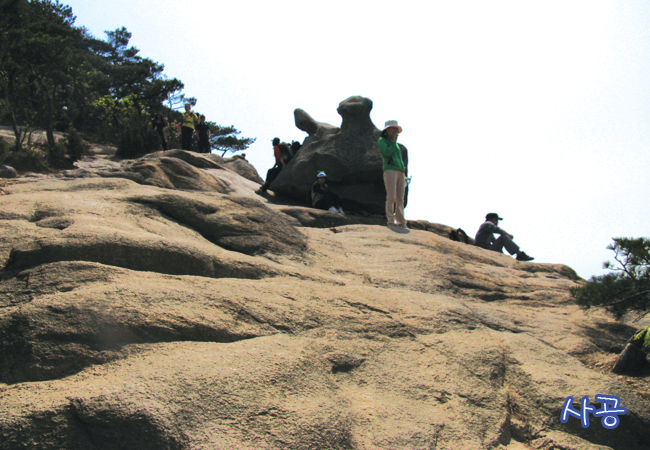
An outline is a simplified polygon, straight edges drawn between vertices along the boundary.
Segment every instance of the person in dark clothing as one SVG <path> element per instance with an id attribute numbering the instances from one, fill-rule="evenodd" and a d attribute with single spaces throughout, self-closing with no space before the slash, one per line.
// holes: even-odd
<path id="1" fill-rule="evenodd" d="M 317 209 L 328 210 L 344 214 L 343 210 L 342 210 L 339 197 L 328 189 L 329 187 L 326 182 L 327 178 L 326 173 L 322 171 L 317 174 L 317 181 L 312 185 L 311 192 L 312 207 Z"/>
<path id="2" fill-rule="evenodd" d="M 475 244 L 480 247 L 490 250 L 502 253 L 504 246 L 511 255 L 516 255 L 517 261 L 532 261 L 534 258 L 521 251 L 518 245 L 513 242 L 513 235 L 498 227 L 499 220 L 504 220 L 495 213 L 490 213 L 486 215 L 486 221 L 480 227 L 475 237 Z M 493 238 L 495 233 L 500 235 L 499 238 Z"/>
<path id="3" fill-rule="evenodd" d="M 198 135 L 199 141 L 199 153 L 211 153 L 210 146 L 210 131 L 209 127 L 205 122 L 205 116 L 201 114 L 199 123 L 195 127 Z"/>
<path id="4" fill-rule="evenodd" d="M 291 145 L 290 146 L 293 156 L 296 156 L 302 146 L 298 141 L 292 141 Z"/>
<path id="5" fill-rule="evenodd" d="M 162 116 L 162 111 L 158 111 L 156 115 L 152 119 L 152 124 L 153 128 L 157 131 L 162 143 L 163 150 L 167 150 L 167 144 L 164 133 L 164 129 L 167 127 L 167 123 L 166 118 Z"/>
<path id="6" fill-rule="evenodd" d="M 272 142 L 274 151 L 275 163 L 273 167 L 267 171 L 267 174 L 265 182 L 260 188 L 258 192 L 261 193 L 266 193 L 270 185 L 275 179 L 285 165 L 285 162 L 283 158 L 282 153 L 280 149 L 280 140 L 277 136 Z"/>

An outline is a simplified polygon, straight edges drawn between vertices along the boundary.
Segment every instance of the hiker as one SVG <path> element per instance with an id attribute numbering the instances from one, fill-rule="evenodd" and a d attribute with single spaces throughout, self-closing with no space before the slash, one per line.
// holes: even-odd
<path id="1" fill-rule="evenodd" d="M 211 153 L 210 148 L 210 144 L 209 140 L 211 135 L 209 127 L 205 122 L 205 116 L 201 114 L 200 118 L 200 122 L 195 127 L 198 135 L 199 141 L 199 153 Z"/>
<path id="2" fill-rule="evenodd" d="M 499 220 L 504 220 L 495 213 L 487 213 L 486 220 L 480 227 L 475 237 L 475 244 L 480 247 L 490 250 L 502 253 L 504 246 L 511 255 L 516 255 L 517 261 L 531 261 L 535 258 L 529 256 L 524 252 L 520 250 L 519 246 L 513 242 L 513 235 L 498 227 Z M 494 236 L 495 233 L 501 236 L 495 239 Z"/>
<path id="3" fill-rule="evenodd" d="M 397 136 L 402 132 L 402 128 L 396 120 L 387 120 L 378 142 L 378 146 L 383 162 L 383 176 L 386 192 L 386 203 L 385 207 L 388 226 L 396 226 L 407 229 L 407 222 L 404 216 L 404 201 L 406 184 L 405 173 L 405 166 L 402 157 L 401 149 L 397 143 Z"/>
<path id="4" fill-rule="evenodd" d="M 298 153 L 302 146 L 299 141 L 292 141 L 290 148 L 292 155 L 292 157 L 296 155 Z"/>
<path id="5" fill-rule="evenodd" d="M 156 115 L 152 119 L 152 126 L 157 132 L 161 140 L 163 150 L 167 150 L 167 143 L 164 134 L 164 130 L 167 126 L 167 122 L 165 117 L 163 117 L 162 111 L 158 111 Z"/>
<path id="6" fill-rule="evenodd" d="M 273 167 L 267 171 L 267 174 L 265 182 L 258 191 L 262 193 L 266 193 L 270 185 L 275 179 L 286 164 L 285 159 L 290 159 L 287 154 L 284 158 L 281 148 L 280 149 L 281 142 L 279 138 L 275 137 L 272 142 L 274 151 L 275 163 Z"/>
<path id="7" fill-rule="evenodd" d="M 341 207 L 340 200 L 338 196 L 329 190 L 329 186 L 327 184 L 327 175 L 321 170 L 317 175 L 317 181 L 312 185 L 311 192 L 311 197 L 312 207 L 318 209 L 327 210 L 344 214 L 344 212 Z"/>
<path id="8" fill-rule="evenodd" d="M 195 125 L 199 120 L 196 114 L 191 111 L 191 106 L 189 103 L 185 103 L 185 113 L 182 114 L 181 129 L 182 146 L 180 147 L 184 150 L 191 150 L 192 142 L 192 136 L 194 131 Z"/>
<path id="9" fill-rule="evenodd" d="M 295 155 L 294 149 L 294 145 L 283 142 L 279 142 L 277 145 L 280 155 L 285 167 L 289 162 Z M 277 157 L 277 153 L 275 156 Z M 275 152 L 275 147 L 274 150 Z"/>

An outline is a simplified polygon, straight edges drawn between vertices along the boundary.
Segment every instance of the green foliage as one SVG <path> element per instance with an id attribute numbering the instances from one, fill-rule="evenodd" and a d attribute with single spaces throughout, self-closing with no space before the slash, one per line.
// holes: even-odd
<path id="1" fill-rule="evenodd" d="M 0 39 L 0 90 L 5 98 L 16 138 L 16 150 L 19 150 L 31 128 L 39 127 L 45 130 L 48 143 L 51 147 L 55 146 L 53 127 L 54 122 L 61 109 L 60 105 L 68 99 L 73 89 L 69 69 L 76 66 L 78 62 L 78 53 L 73 50 L 82 37 L 79 29 L 73 27 L 74 17 L 69 7 L 47 0 L 36 1 L 14 0 L 7 3 L 8 7 L 3 9 L 2 31 Z"/>
<path id="2" fill-rule="evenodd" d="M 169 120 L 168 126 L 165 130 L 165 135 L 168 146 L 168 149 L 180 149 L 182 141 L 181 134 L 181 124 L 180 120 Z"/>
<path id="3" fill-rule="evenodd" d="M 54 145 L 49 145 L 44 146 L 43 151 L 47 153 L 48 164 L 50 168 L 57 169 L 69 169 L 73 167 L 73 166 L 70 160 L 66 155 L 66 143 L 62 139 L 55 138 Z"/>
<path id="4" fill-rule="evenodd" d="M 121 158 L 136 158 L 158 150 L 161 144 L 160 139 L 157 133 L 149 124 L 146 116 L 138 114 L 134 114 L 129 122 L 127 122 L 120 134 L 116 155 Z"/>
<path id="5" fill-rule="evenodd" d="M 46 140 L 38 140 L 32 143 L 31 134 L 25 143 L 17 150 L 11 147 L 4 139 L 0 139 L 0 163 L 9 165 L 22 171 L 48 172 L 52 169 L 65 169 L 73 167 L 73 163 L 81 158 L 89 150 L 89 145 L 84 141 L 76 130 L 71 129 L 65 139 L 55 138 L 53 146 L 50 146 Z"/>
<path id="6" fill-rule="evenodd" d="M 81 136 L 76 129 L 73 128 L 69 130 L 66 138 L 65 145 L 68 155 L 70 161 L 73 162 L 80 160 L 87 152 L 89 149 L 89 145 L 83 140 Z"/>
<path id="7" fill-rule="evenodd" d="M 46 141 L 32 143 L 30 142 L 22 146 L 17 150 L 13 148 L 9 151 L 5 152 L 3 157 L 0 157 L 0 161 L 4 164 L 9 165 L 20 171 L 46 172 L 50 172 L 49 153 L 49 148 Z"/>
<path id="8" fill-rule="evenodd" d="M 246 149 L 255 142 L 256 138 L 239 138 L 238 135 L 242 133 L 231 126 L 225 127 L 217 125 L 216 123 L 206 121 L 210 129 L 211 136 L 210 139 L 210 148 L 223 152 L 222 157 L 227 151 L 234 152 L 241 151 Z"/>
<path id="9" fill-rule="evenodd" d="M 153 149 L 155 141 L 146 127 L 141 127 L 142 118 L 164 109 L 172 123 L 174 110 L 187 102 L 195 105 L 197 100 L 180 93 L 184 86 L 180 80 L 163 76 L 164 66 L 140 55 L 138 49 L 128 45 L 132 34 L 123 27 L 106 32 L 107 41 L 94 38 L 86 29 L 74 26 L 75 18 L 70 7 L 53 0 L 0 0 L 0 121 L 11 124 L 14 131 L 16 159 L 31 160 L 31 154 L 40 163 L 40 149 L 31 148 L 29 135 L 35 129 L 43 129 L 46 133 L 49 163 L 56 167 L 79 158 L 83 151 L 74 135 L 67 144 L 67 156 L 62 143 L 56 143 L 54 130 L 68 132 L 76 129 L 91 138 L 103 142 L 119 144 L 121 154 L 129 157 L 146 153 Z M 255 139 L 235 137 L 239 132 L 232 127 L 222 127 L 214 124 L 214 148 L 236 151 L 248 147 Z M 177 131 L 170 126 L 168 130 L 171 148 Z M 144 133 L 140 137 L 136 136 L 139 129 Z"/>
<path id="10" fill-rule="evenodd" d="M 641 317 L 648 313 L 650 309 L 650 239 L 644 238 L 613 238 L 614 243 L 606 247 L 615 252 L 615 263 L 609 262 L 604 263 L 603 267 L 613 272 L 604 275 L 592 277 L 585 285 L 572 289 L 571 293 L 577 304 L 584 308 L 597 307 L 602 307 L 619 319 L 628 312 L 641 313 Z"/>
<path id="11" fill-rule="evenodd" d="M 649 326 L 635 334 L 630 342 L 637 343 L 640 348 L 650 350 L 650 326 Z"/>

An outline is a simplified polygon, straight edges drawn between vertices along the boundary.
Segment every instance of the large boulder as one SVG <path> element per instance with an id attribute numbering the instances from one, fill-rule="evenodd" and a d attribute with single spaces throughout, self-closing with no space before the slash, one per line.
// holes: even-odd
<path id="1" fill-rule="evenodd" d="M 190 194 L 182 191 L 142 185 L 118 178 L 90 178 L 70 181 L 60 180 L 11 186 L 11 194 L 3 196 L 0 220 L 6 229 L 0 236 L 0 269 L 7 271 L 21 270 L 56 261 L 87 261 L 135 270 L 180 275 L 192 275 L 205 277 L 258 278 L 274 273 L 275 269 L 252 264 L 249 257 L 270 253 L 276 255 L 299 255 L 306 250 L 306 237 L 291 224 L 286 216 L 267 207 L 256 198 L 210 192 Z"/>
<path id="2" fill-rule="evenodd" d="M 176 149 L 167 151 L 155 152 L 136 159 L 116 160 L 115 158 L 91 157 L 77 163 L 75 170 L 67 170 L 55 175 L 60 178 L 91 178 L 95 177 L 114 178 L 124 178 L 143 185 L 149 185 L 169 189 L 216 192 L 223 194 L 245 195 L 251 188 L 256 189 L 263 181 L 253 166 L 241 155 L 225 159 L 215 154 L 201 154 L 189 151 Z"/>
<path id="3" fill-rule="evenodd" d="M 299 152 L 280 173 L 270 187 L 275 193 L 301 201 L 306 201 L 317 172 L 322 170 L 328 174 L 328 183 L 332 191 L 340 197 L 345 210 L 382 214 L 385 207 L 385 190 L 383 180 L 382 161 L 377 145 L 381 132 L 371 121 L 370 114 L 373 104 L 371 99 L 358 96 L 353 96 L 341 102 L 337 110 L 342 118 L 341 126 L 337 127 L 314 120 L 310 115 L 301 109 L 296 109 L 294 113 L 296 126 L 308 134 Z M 407 149 L 401 145 L 403 157 L 407 163 Z"/>
<path id="4" fill-rule="evenodd" d="M 240 155 L 235 155 L 232 157 L 223 159 L 225 167 L 240 175 L 245 178 L 260 184 L 264 184 L 264 180 L 260 176 L 254 166 L 247 161 L 244 154 Z M 213 158 L 219 156 L 215 155 L 212 155 Z"/>

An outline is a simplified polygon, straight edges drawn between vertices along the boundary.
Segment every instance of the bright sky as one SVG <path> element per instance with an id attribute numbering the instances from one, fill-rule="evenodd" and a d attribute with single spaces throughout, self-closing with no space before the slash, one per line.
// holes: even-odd
<path id="1" fill-rule="evenodd" d="M 501 224 L 537 262 L 570 264 L 584 279 L 603 272 L 601 263 L 614 255 L 605 248 L 613 237 L 649 237 L 650 205 L 650 2 L 638 0 L 501 0 L 431 1 L 333 0 L 327 2 L 240 0 L 230 2 L 153 0 L 69 1 L 79 26 L 86 26 L 93 35 L 105 39 L 104 31 L 125 26 L 133 35 L 131 42 L 145 56 L 165 65 L 165 73 L 184 82 L 186 95 L 198 98 L 195 110 L 220 125 L 234 125 L 244 136 L 258 139 L 245 153 L 262 177 L 273 163 L 271 140 L 278 135 L 283 141 L 303 140 L 307 135 L 294 126 L 293 109 L 302 108 L 317 120 L 339 126 L 342 120 L 336 111 L 339 102 L 353 95 L 366 96 L 375 102 L 371 118 L 379 129 L 387 119 L 397 119 L 404 129 L 398 140 L 409 149 L 411 185 L 407 217 L 463 228 L 472 237 L 488 212 L 496 212 L 506 219 Z"/>

